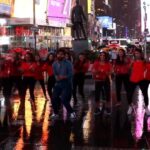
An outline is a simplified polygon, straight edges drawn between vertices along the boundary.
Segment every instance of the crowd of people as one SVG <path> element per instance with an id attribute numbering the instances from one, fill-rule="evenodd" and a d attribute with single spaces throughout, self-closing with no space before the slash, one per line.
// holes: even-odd
<path id="1" fill-rule="evenodd" d="M 117 55 L 116 59 L 112 61 L 110 54 L 104 51 L 100 51 L 96 59 L 92 62 L 88 59 L 84 53 L 80 53 L 76 58 L 72 57 L 71 53 L 64 48 L 60 48 L 56 53 L 49 53 L 44 61 L 39 54 L 31 51 L 27 51 L 23 54 L 15 52 L 9 58 L 4 56 L 0 55 L 0 89 L 5 99 L 5 103 L 7 111 L 10 117 L 12 113 L 11 106 L 11 97 L 14 91 L 13 89 L 18 90 L 18 94 L 20 99 L 19 116 L 20 117 L 24 116 L 25 112 L 25 104 L 26 92 L 28 88 L 29 90 L 31 103 L 33 114 L 36 110 L 35 99 L 36 99 L 34 93 L 36 84 L 38 81 L 41 86 L 45 100 L 49 100 L 52 105 L 53 112 L 50 117 L 53 118 L 59 118 L 59 111 L 62 105 L 65 107 L 71 119 L 76 119 L 76 114 L 73 108 L 70 103 L 73 97 L 73 104 L 77 105 L 80 98 L 84 103 L 86 99 L 84 91 L 84 83 L 86 74 L 90 69 L 95 85 L 95 110 L 94 114 L 99 115 L 104 108 L 108 114 L 110 114 L 111 100 L 111 88 L 113 83 L 115 84 L 116 92 L 116 103 L 115 105 L 119 106 L 122 100 L 121 93 L 121 88 L 123 83 L 126 92 L 127 100 L 129 105 L 127 113 L 129 115 L 133 112 L 132 101 L 134 92 L 137 86 L 139 86 L 142 92 L 144 100 L 146 114 L 150 116 L 150 111 L 148 107 L 149 103 L 148 91 L 148 87 L 150 83 L 150 62 L 144 59 L 142 50 L 136 47 L 132 57 L 128 57 L 125 50 L 122 48 L 117 49 Z M 47 81 L 45 83 L 45 78 L 44 73 L 47 77 Z M 76 95 L 79 93 L 80 97 Z"/>

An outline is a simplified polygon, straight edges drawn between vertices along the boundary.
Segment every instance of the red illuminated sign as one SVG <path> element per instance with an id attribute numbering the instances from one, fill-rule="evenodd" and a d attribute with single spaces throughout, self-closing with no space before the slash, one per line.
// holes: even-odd
<path id="1" fill-rule="evenodd" d="M 32 31 L 31 31 L 28 29 L 24 27 L 16 27 L 15 30 L 16 36 L 27 36 L 32 35 Z"/>

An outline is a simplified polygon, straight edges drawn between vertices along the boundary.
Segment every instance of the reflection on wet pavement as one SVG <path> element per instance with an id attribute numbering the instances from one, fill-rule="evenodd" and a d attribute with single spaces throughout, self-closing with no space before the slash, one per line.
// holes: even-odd
<path id="1" fill-rule="evenodd" d="M 127 107 L 127 103 L 125 97 L 121 106 L 117 107 L 113 106 L 111 115 L 107 115 L 103 113 L 98 116 L 94 116 L 93 109 L 94 111 L 94 99 L 93 92 L 89 93 L 91 85 L 87 81 L 85 89 L 88 91 L 86 95 L 86 101 L 80 100 L 78 106 L 74 107 L 77 114 L 77 119 L 73 121 L 68 119 L 67 114 L 65 108 L 62 107 L 62 115 L 60 119 L 56 120 L 51 120 L 49 117 L 52 111 L 49 101 L 46 101 L 40 89 L 36 89 L 36 108 L 34 109 L 35 113 L 33 112 L 29 98 L 29 92 L 27 95 L 25 105 L 25 120 L 18 120 L 18 112 L 20 104 L 19 99 L 16 97 L 12 99 L 13 121 L 8 124 L 8 118 L 4 107 L 0 109 L 0 150 L 7 150 L 11 149 L 16 150 L 47 150 L 51 149 L 58 150 L 85 149 L 91 148 L 91 150 L 95 148 L 102 148 L 110 149 L 114 148 L 119 149 L 123 148 L 126 149 L 131 149 L 142 148 L 149 149 L 150 139 L 150 118 L 145 116 L 145 112 L 143 102 L 143 97 L 140 90 L 137 89 L 135 96 L 135 101 L 138 99 L 135 103 L 133 115 L 129 117 L 126 115 Z M 150 87 L 149 89 L 149 95 L 150 93 Z M 125 93 L 123 92 L 123 98 Z"/>

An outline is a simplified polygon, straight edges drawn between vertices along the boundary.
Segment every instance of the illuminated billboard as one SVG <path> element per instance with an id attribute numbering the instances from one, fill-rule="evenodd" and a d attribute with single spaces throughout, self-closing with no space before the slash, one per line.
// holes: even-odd
<path id="1" fill-rule="evenodd" d="M 0 14 L 9 15 L 11 15 L 13 8 L 14 0 L 0 0 Z"/>
<path id="2" fill-rule="evenodd" d="M 94 4 L 95 6 L 94 0 L 87 0 L 87 8 L 88 14 L 94 14 L 94 6 L 95 8 Z"/>
<path id="3" fill-rule="evenodd" d="M 102 27 L 103 28 L 112 29 L 113 22 L 112 21 L 112 17 L 106 16 L 99 16 L 101 17 L 97 17 L 97 18 L 99 21 Z"/>
<path id="4" fill-rule="evenodd" d="M 49 0 L 48 3 L 48 17 L 50 24 L 54 23 L 54 27 L 55 25 L 57 26 L 62 25 L 66 25 L 66 23 L 69 23 L 70 17 L 71 4 L 71 0 Z"/>
<path id="5" fill-rule="evenodd" d="M 14 10 L 13 17 L 20 18 L 33 18 L 33 1 L 29 0 L 15 0 L 14 6 Z"/>
<path id="6" fill-rule="evenodd" d="M 145 28 L 146 27 L 150 33 L 150 0 L 141 0 L 141 24 L 142 22 L 141 28 L 141 32 L 144 32 Z M 146 6 L 144 10 L 144 4 L 145 2 L 145 6 Z M 146 16 L 146 18 L 144 17 Z M 146 15 L 145 14 L 146 12 Z"/>
<path id="7" fill-rule="evenodd" d="M 33 24 L 33 1 L 29 0 L 15 0 L 14 7 L 14 12 L 12 16 L 15 17 L 11 20 L 13 21 L 12 24 Z M 47 0 L 38 0 L 38 1 L 36 0 L 35 7 L 35 12 L 36 20 L 35 18 L 36 22 L 35 23 L 39 25 L 47 25 L 46 20 L 47 13 L 46 15 L 47 7 Z M 19 20 L 18 20 L 15 18 L 19 18 Z"/>

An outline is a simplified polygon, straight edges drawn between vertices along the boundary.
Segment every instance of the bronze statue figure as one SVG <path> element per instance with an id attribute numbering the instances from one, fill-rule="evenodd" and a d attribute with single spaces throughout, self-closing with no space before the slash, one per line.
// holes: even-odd
<path id="1" fill-rule="evenodd" d="M 84 14 L 82 6 L 79 4 L 79 0 L 76 0 L 76 6 L 73 7 L 71 17 L 72 25 L 73 23 L 72 32 L 73 32 L 72 35 L 75 39 L 75 36 L 77 39 L 81 39 L 81 30 L 82 32 L 85 40 L 86 39 L 87 39 L 86 33 L 84 28 L 83 21 L 83 20 L 85 21 L 87 20 L 85 14 Z M 76 33 L 76 36 L 75 35 Z"/>

